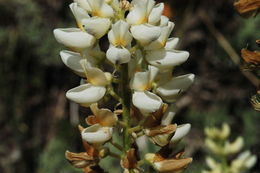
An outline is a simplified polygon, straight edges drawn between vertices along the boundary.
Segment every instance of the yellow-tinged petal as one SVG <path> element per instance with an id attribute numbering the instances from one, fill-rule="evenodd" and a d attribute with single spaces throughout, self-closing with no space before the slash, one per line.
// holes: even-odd
<path id="1" fill-rule="evenodd" d="M 98 86 L 105 86 L 110 82 L 107 79 L 106 75 L 103 71 L 98 68 L 94 67 L 92 67 L 90 63 L 89 63 L 84 59 L 80 62 L 81 64 L 83 69 L 84 69 L 87 79 L 87 81 L 93 85 Z"/>
<path id="2" fill-rule="evenodd" d="M 131 44 L 132 38 L 132 36 L 129 31 L 129 24 L 122 20 L 120 20 L 116 22 L 116 23 L 112 25 L 112 29 L 110 30 L 108 34 L 108 38 L 110 43 L 115 46 L 119 46 L 126 47 Z"/>
<path id="3" fill-rule="evenodd" d="M 84 19 L 86 19 L 90 18 L 90 17 L 87 12 L 87 11 L 82 8 L 77 4 L 79 3 L 74 3 L 76 2 L 70 4 L 70 8 L 77 22 L 79 29 L 80 27 L 82 31 L 83 27 L 82 29 L 82 23 L 80 22 Z"/>
<path id="4" fill-rule="evenodd" d="M 90 12 L 92 16 L 97 16 L 106 18 L 110 18 L 113 17 L 114 13 L 114 12 L 111 6 L 108 5 L 105 1 L 106 0 L 86 0 L 88 4 L 89 8 L 89 12 Z"/>
<path id="5" fill-rule="evenodd" d="M 129 14 L 128 14 L 126 19 L 128 23 L 132 25 L 136 25 L 146 23 L 148 22 L 149 16 L 155 4 L 155 1 L 153 0 L 133 0 L 131 4 L 132 4 L 133 8 L 130 10 Z"/>
<path id="6" fill-rule="evenodd" d="M 167 42 L 168 38 L 170 35 L 173 29 L 174 25 L 174 23 L 172 22 L 168 22 L 168 25 L 163 27 L 161 27 L 161 33 L 160 37 L 156 40 L 152 42 L 144 48 L 146 49 L 144 50 L 152 50 L 164 48 Z"/>
<path id="7" fill-rule="evenodd" d="M 99 109 L 97 103 L 90 105 L 91 112 L 92 111 L 96 118 L 97 122 L 98 123 L 102 126 L 107 127 L 111 127 L 115 125 L 116 125 L 118 119 L 116 115 L 113 112 L 108 109 Z"/>

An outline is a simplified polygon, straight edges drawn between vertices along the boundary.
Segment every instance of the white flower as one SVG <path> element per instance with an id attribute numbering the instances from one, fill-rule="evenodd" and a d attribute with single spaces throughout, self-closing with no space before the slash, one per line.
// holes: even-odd
<path id="1" fill-rule="evenodd" d="M 164 4 L 162 3 L 158 3 L 160 4 L 155 5 L 150 14 L 148 19 L 148 23 L 154 25 L 156 25 L 160 22 L 162 14 L 164 9 Z"/>
<path id="2" fill-rule="evenodd" d="M 96 40 L 95 37 L 90 34 L 89 34 L 86 32 L 84 32 L 77 28 L 68 28 L 64 29 L 62 28 L 58 28 L 60 29 L 56 29 L 53 31 L 55 37 L 58 42 L 66 46 L 71 48 L 82 49 L 87 48 L 93 46 Z"/>
<path id="3" fill-rule="evenodd" d="M 187 90 L 190 87 L 194 80 L 195 76 L 194 74 L 187 74 L 185 75 L 184 75 L 172 78 L 172 79 L 164 84 L 160 85 L 156 90 L 157 93 L 165 100 L 169 102 L 171 102 L 175 101 L 177 96 L 182 92 Z"/>
<path id="4" fill-rule="evenodd" d="M 133 25 L 137 25 L 141 24 L 148 23 L 155 25 L 156 24 L 160 21 L 161 17 L 164 7 L 163 3 L 160 3 L 155 6 L 155 1 L 153 0 L 133 0 L 132 3 L 133 8 L 130 11 L 126 19 L 129 24 Z"/>
<path id="5" fill-rule="evenodd" d="M 175 133 L 170 142 L 170 146 L 174 146 L 175 145 L 184 137 L 189 133 L 191 126 L 190 124 L 182 124 L 184 125 L 179 125 L 176 130 Z"/>
<path id="6" fill-rule="evenodd" d="M 161 107 L 163 102 L 162 101 L 160 97 L 159 97 L 155 94 L 149 91 L 151 89 L 152 85 L 152 83 L 158 72 L 158 70 L 156 67 L 150 66 L 149 65 L 149 70 L 144 72 L 136 72 L 132 78 L 130 82 L 130 87 L 135 91 L 133 95 L 133 101 L 132 99 L 134 106 L 135 106 L 145 115 L 156 111 Z"/>
<path id="7" fill-rule="evenodd" d="M 161 27 L 161 33 L 158 39 L 154 41 L 152 41 L 149 45 L 145 46 L 144 50 L 153 50 L 157 49 L 164 48 L 172 31 L 174 26 L 174 23 L 170 22 L 168 22 L 168 25 Z"/>
<path id="8" fill-rule="evenodd" d="M 81 60 L 81 64 L 84 70 L 86 76 L 89 83 L 81 85 L 68 91 L 67 90 L 66 97 L 69 99 L 86 107 L 87 107 L 91 104 L 95 103 L 102 99 L 106 92 L 106 87 L 105 87 L 109 82 L 109 74 L 105 73 L 101 70 L 95 67 L 92 67 L 88 62 L 87 64 L 86 60 Z"/>
<path id="9" fill-rule="evenodd" d="M 103 127 L 98 124 L 96 124 L 84 129 L 81 133 L 82 137 L 82 139 L 91 144 L 102 144 L 111 139 L 113 132 L 113 128 L 111 127 Z"/>
<path id="10" fill-rule="evenodd" d="M 102 86 L 95 86 L 88 83 L 89 84 L 83 84 L 79 86 L 69 90 L 68 92 L 67 90 L 66 96 L 68 99 L 80 104 L 83 106 L 87 107 L 91 105 L 92 103 L 96 103 L 97 102 L 101 99 L 102 99 L 106 92 L 106 88 Z"/>
<path id="11" fill-rule="evenodd" d="M 97 16 L 106 18 L 110 18 L 114 16 L 114 12 L 111 6 L 108 5 L 105 1 L 106 0 L 73 0 L 76 2 L 83 8 L 89 12 L 92 16 Z"/>
<path id="12" fill-rule="evenodd" d="M 167 125 L 171 124 L 172 121 L 178 109 L 176 105 L 175 104 L 171 104 L 167 109 L 163 116 L 161 121 L 161 125 Z"/>
<path id="13" fill-rule="evenodd" d="M 189 57 L 189 53 L 186 51 L 169 50 L 164 48 L 161 49 L 148 51 L 147 52 L 145 59 L 146 57 L 146 59 L 150 64 L 162 69 L 168 69 L 181 64 L 185 62 L 188 58 Z"/>
<path id="14" fill-rule="evenodd" d="M 77 22 L 78 27 L 83 31 L 84 31 L 82 26 L 82 22 L 80 22 L 84 19 L 86 19 L 90 18 L 90 17 L 87 12 L 87 11 L 80 7 L 80 5 L 79 7 L 77 3 L 71 3 L 70 6 L 70 8 Z"/>
<path id="15" fill-rule="evenodd" d="M 240 154 L 239 155 L 236 159 L 231 162 L 231 168 L 232 172 L 243 172 L 248 169 L 252 168 L 256 163 L 257 162 L 257 158 L 254 154 L 253 156 L 250 151 L 246 151 Z"/>
<path id="16" fill-rule="evenodd" d="M 130 61 L 131 55 L 128 49 L 126 48 L 130 47 L 132 39 L 132 37 L 129 31 L 129 24 L 121 20 L 120 20 L 113 24 L 111 29 L 108 34 L 108 38 L 110 43 L 111 44 L 109 49 L 108 49 L 106 54 L 109 61 L 110 61 L 114 64 L 119 64 L 126 63 Z"/>
<path id="17" fill-rule="evenodd" d="M 130 61 L 131 55 L 129 51 L 128 49 L 127 51 L 127 49 L 123 47 L 123 48 L 113 46 L 109 46 L 111 47 L 107 50 L 106 55 L 108 60 L 114 64 L 121 64 L 126 63 Z"/>
<path id="18" fill-rule="evenodd" d="M 87 32 L 94 36 L 98 39 L 99 39 L 105 35 L 108 31 L 110 27 L 111 23 L 110 19 L 106 18 L 96 17 L 91 17 L 93 18 L 83 19 L 82 22 L 83 26 Z"/>
<path id="19" fill-rule="evenodd" d="M 136 25 L 131 27 L 131 32 L 134 38 L 143 46 L 150 44 L 151 42 L 156 40 L 160 37 L 161 33 L 161 28 L 159 26 L 155 26 L 148 24 L 142 24 L 140 25 Z"/>
<path id="20" fill-rule="evenodd" d="M 62 50 L 60 53 L 61 58 L 63 62 L 66 66 L 72 70 L 77 74 L 82 77 L 85 77 L 85 73 L 84 70 L 81 65 L 80 62 L 82 58 L 80 54 L 81 53 L 71 52 L 73 51 Z"/>
<path id="21" fill-rule="evenodd" d="M 162 102 L 161 98 L 154 94 L 154 93 L 147 91 L 135 91 L 133 95 L 133 102 L 134 106 L 136 106 L 144 115 L 148 115 L 146 114 L 154 112 L 156 111 L 161 107 L 163 102 Z"/>
<path id="22" fill-rule="evenodd" d="M 237 153 L 241 150 L 244 145 L 244 141 L 242 137 L 238 137 L 235 141 L 231 143 L 228 141 L 225 142 L 224 149 L 224 154 L 228 155 L 231 154 Z"/>

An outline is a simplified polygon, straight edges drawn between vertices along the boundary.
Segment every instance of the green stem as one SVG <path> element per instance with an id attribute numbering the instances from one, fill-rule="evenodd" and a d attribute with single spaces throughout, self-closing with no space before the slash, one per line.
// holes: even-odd
<path id="1" fill-rule="evenodd" d="M 110 151 L 109 156 L 113 157 L 117 159 L 121 159 L 121 156 L 115 153 L 111 152 Z"/>
<path id="2" fill-rule="evenodd" d="M 126 152 L 130 149 L 131 145 L 131 137 L 128 131 L 129 131 L 130 127 L 129 120 L 130 122 L 130 117 L 131 99 L 131 91 L 129 87 L 128 67 L 128 64 L 122 64 L 121 67 L 120 71 L 121 71 L 121 89 L 123 112 L 123 121 L 125 125 L 125 126 L 123 129 L 123 143 L 124 151 Z"/>
<path id="3" fill-rule="evenodd" d="M 123 147 L 117 143 L 116 143 L 111 140 L 110 143 L 116 148 L 120 151 L 124 150 L 123 149 Z"/>
<path id="4" fill-rule="evenodd" d="M 130 134 L 134 132 L 138 132 L 142 130 L 142 126 L 138 125 L 138 126 L 133 127 L 129 129 L 129 132 Z"/>
<path id="5" fill-rule="evenodd" d="M 121 103 L 121 99 L 122 100 L 113 89 L 113 87 L 108 87 L 108 89 L 107 90 L 110 95 L 114 98 Z"/>

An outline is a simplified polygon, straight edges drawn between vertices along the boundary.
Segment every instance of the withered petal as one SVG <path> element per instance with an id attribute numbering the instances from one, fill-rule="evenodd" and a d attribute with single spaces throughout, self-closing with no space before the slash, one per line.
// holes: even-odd
<path id="1" fill-rule="evenodd" d="M 192 158 L 184 158 L 182 159 L 167 159 L 159 162 L 155 162 L 154 165 L 155 169 L 159 171 L 160 172 L 178 171 L 179 171 L 186 168 L 192 161 Z"/>
<path id="2" fill-rule="evenodd" d="M 84 168 L 89 166 L 94 165 L 96 164 L 96 160 L 91 156 L 90 156 L 86 153 L 85 152 L 79 153 L 74 153 L 67 151 L 65 153 L 66 160 L 67 159 L 74 167 L 79 168 Z"/>
<path id="3" fill-rule="evenodd" d="M 137 154 L 135 149 L 133 148 L 129 149 L 127 152 L 127 156 L 123 159 L 121 161 L 121 166 L 126 169 L 133 169 L 137 167 Z"/>
<path id="4" fill-rule="evenodd" d="M 96 116 L 92 115 L 88 116 L 85 120 L 88 125 L 93 125 L 98 123 Z"/>
<path id="5" fill-rule="evenodd" d="M 168 106 L 167 104 L 163 104 L 159 110 L 153 113 L 151 113 L 151 115 L 147 117 L 144 123 L 144 127 L 149 128 L 151 128 L 157 126 L 161 124 L 161 120 L 163 116 L 166 111 Z"/>
<path id="6" fill-rule="evenodd" d="M 244 14 L 245 14 L 256 11 L 257 10 L 260 8 L 260 0 L 240 0 L 236 2 L 235 1 L 234 5 L 238 12 L 243 15 Z"/>
<path id="7" fill-rule="evenodd" d="M 170 134 L 174 133 L 175 132 L 177 128 L 177 124 L 172 124 L 165 126 L 166 125 L 162 125 L 149 129 L 147 135 L 151 137 L 159 135 Z"/>
<path id="8" fill-rule="evenodd" d="M 250 51 L 247 49 L 242 49 L 241 52 L 242 57 L 245 61 L 245 62 L 254 64 L 259 65 L 260 65 L 260 52 L 258 51 L 256 51 L 252 52 L 254 51 Z"/>

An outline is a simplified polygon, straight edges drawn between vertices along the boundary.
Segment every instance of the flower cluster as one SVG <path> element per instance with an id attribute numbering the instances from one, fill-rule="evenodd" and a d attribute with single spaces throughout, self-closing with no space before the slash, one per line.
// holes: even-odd
<path id="1" fill-rule="evenodd" d="M 75 167 L 83 169 L 85 173 L 97 171 L 99 160 L 108 155 L 117 156 L 104 147 L 105 143 L 109 142 L 113 144 L 112 135 L 116 130 L 123 133 L 123 146 L 116 145 L 121 151 L 121 166 L 127 172 L 141 172 L 138 153 L 138 148 L 135 144 L 135 139 L 140 136 L 145 135 L 155 144 L 163 148 L 158 153 L 146 155 L 145 160 L 160 172 L 182 171 L 191 162 L 192 158 L 183 158 L 183 152 L 177 151 L 173 149 L 190 130 L 190 124 L 179 125 L 171 123 L 177 109 L 175 103 L 179 96 L 190 87 L 194 80 L 194 74 L 189 74 L 173 77 L 172 72 L 175 67 L 185 62 L 190 54 L 186 51 L 176 50 L 178 38 L 169 38 L 175 24 L 163 15 L 164 3 L 156 4 L 154 0 L 134 0 L 130 3 L 126 0 L 75 0 L 69 6 L 76 20 L 78 28 L 54 29 L 54 35 L 57 41 L 65 46 L 70 50 L 64 50 L 60 52 L 61 59 L 65 65 L 82 78 L 80 85 L 67 91 L 66 95 L 68 99 L 85 107 L 90 107 L 94 115 L 88 116 L 85 121 L 91 126 L 86 128 L 80 127 L 81 134 L 86 151 L 79 154 L 67 152 L 66 157 Z M 97 107 L 106 97 L 117 102 L 114 111 Z M 103 48 L 106 43 L 110 44 L 107 48 Z M 168 154 L 161 154 L 163 150 Z"/>
<path id="2" fill-rule="evenodd" d="M 239 137 L 233 142 L 232 143 L 228 141 L 228 138 L 230 134 L 230 127 L 225 122 L 222 126 L 222 129 L 212 128 L 207 128 L 205 129 L 205 133 L 207 137 L 205 143 L 210 152 L 217 157 L 218 161 L 214 160 L 213 158 L 209 157 L 206 158 L 206 162 L 209 167 L 212 171 L 203 171 L 203 173 L 242 173 L 248 170 L 254 166 L 256 162 L 257 158 L 254 154 L 253 156 L 250 151 L 246 151 L 239 154 L 237 158 L 233 160 L 232 160 L 230 164 L 228 164 L 228 156 L 239 153 L 244 145 L 243 138 Z"/>

